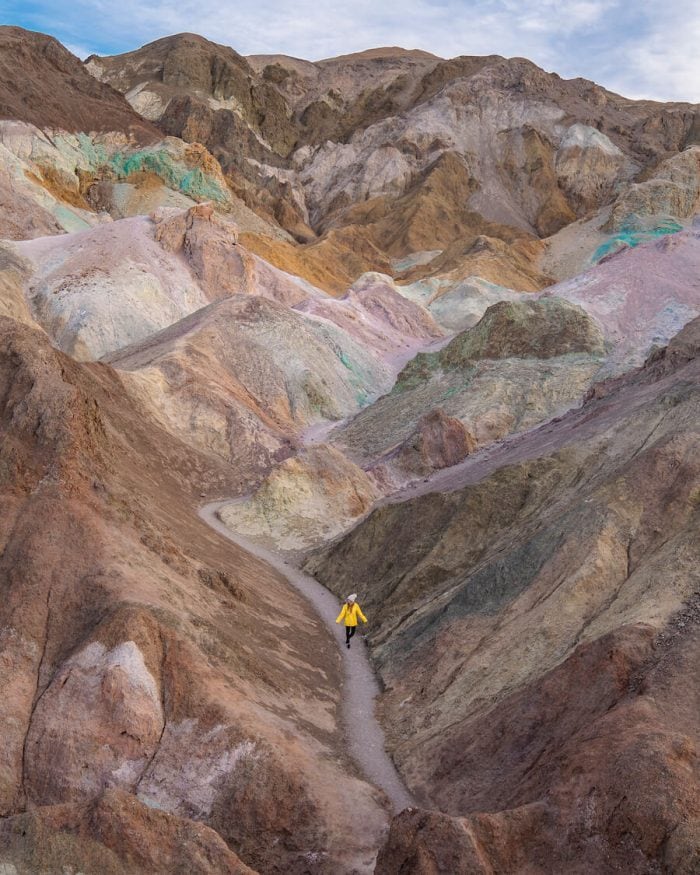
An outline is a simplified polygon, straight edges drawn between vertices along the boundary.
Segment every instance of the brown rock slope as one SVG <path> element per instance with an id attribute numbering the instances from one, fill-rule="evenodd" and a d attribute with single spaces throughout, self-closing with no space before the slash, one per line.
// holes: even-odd
<path id="1" fill-rule="evenodd" d="M 200 142 L 225 137 L 221 146 L 233 144 L 242 134 L 244 146 L 258 158 L 271 153 L 262 140 L 267 140 L 276 152 L 284 155 L 294 143 L 294 132 L 287 121 L 284 102 L 267 80 L 255 75 L 247 60 L 229 47 L 217 44 L 195 34 L 185 33 L 159 39 L 129 53 L 111 57 L 92 56 L 86 60 L 87 69 L 103 81 L 108 81 L 127 94 L 132 104 L 143 115 L 173 129 L 170 133 Z"/>
<path id="2" fill-rule="evenodd" d="M 146 143 L 160 138 L 159 131 L 133 109 L 121 94 L 106 83 L 100 83 L 86 71 L 82 63 L 54 38 L 15 27 L 1 26 L 0 31 L 0 117 L 28 122 L 42 128 L 53 128 L 68 131 L 122 131 Z"/>
<path id="3" fill-rule="evenodd" d="M 381 47 L 311 63 L 280 55 L 260 55 L 247 58 L 252 67 L 277 89 L 296 112 L 300 129 L 300 142 L 315 144 L 327 139 L 339 141 L 349 138 L 356 129 L 403 110 L 411 103 L 416 81 L 435 68 L 442 59 L 422 50 L 406 50 L 399 47 Z"/>
<path id="4" fill-rule="evenodd" d="M 152 422 L 145 409 L 127 400 L 119 376 L 107 365 L 80 365 L 50 347 L 41 332 L 4 317 L 0 318 L 0 651 L 3 741 L 0 751 L 0 859 L 20 874 L 78 868 L 84 872 L 247 872 L 248 868 L 268 872 L 368 871 L 385 817 L 375 791 L 354 777 L 342 754 L 337 727 L 338 659 L 303 603 L 270 570 L 215 535 L 195 517 L 195 493 L 232 491 L 231 470 L 183 445 Z"/>
<path id="5" fill-rule="evenodd" d="M 351 585 L 380 623 L 370 632 L 374 656 L 386 688 L 382 707 L 393 753 L 412 790 L 430 811 L 405 812 L 395 820 L 377 866 L 378 873 L 470 872 L 696 872 L 699 866 L 700 810 L 698 759 L 700 696 L 696 667 L 700 653 L 699 503 L 700 487 L 700 320 L 693 321 L 664 351 L 654 354 L 642 369 L 595 388 L 584 407 L 531 433 L 469 457 L 461 466 L 436 476 L 443 492 L 429 482 L 374 512 L 349 535 L 310 562 L 318 577 L 340 594 Z"/>

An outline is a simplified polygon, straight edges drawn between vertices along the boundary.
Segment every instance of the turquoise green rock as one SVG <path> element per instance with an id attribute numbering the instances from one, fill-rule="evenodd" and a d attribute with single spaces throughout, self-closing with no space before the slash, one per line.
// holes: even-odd
<path id="1" fill-rule="evenodd" d="M 673 219 L 669 218 L 659 222 L 651 227 L 644 228 L 635 216 L 630 216 L 623 224 L 619 231 L 613 235 L 596 249 L 591 259 L 593 263 L 597 263 L 607 256 L 627 247 L 633 248 L 641 244 L 665 235 L 676 233 L 683 230 L 683 226 Z"/>
<path id="2" fill-rule="evenodd" d="M 173 159 L 172 155 L 165 149 L 156 150 L 143 150 L 129 153 L 117 152 L 107 161 L 107 165 L 118 178 L 123 179 L 137 173 L 146 172 L 155 174 L 170 188 L 178 190 L 195 200 L 213 200 L 217 202 L 225 202 L 229 197 L 217 181 L 203 172 L 200 168 L 189 168 L 183 163 Z"/>

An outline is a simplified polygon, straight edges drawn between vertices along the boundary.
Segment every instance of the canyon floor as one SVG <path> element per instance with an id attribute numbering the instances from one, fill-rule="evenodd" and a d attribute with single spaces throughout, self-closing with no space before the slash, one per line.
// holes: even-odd
<path id="1" fill-rule="evenodd" d="M 190 33 L 166 37 L 122 55 L 79 60 L 51 36 L 0 26 L 0 720 L 0 875 L 244 875 L 517 875 L 695 875 L 700 860 L 700 105 L 626 99 L 584 79 L 565 80 L 521 58 L 436 56 L 387 47 L 313 63 L 280 55 L 249 57 Z M 347 651 L 335 616 L 352 591 L 370 620 Z"/>

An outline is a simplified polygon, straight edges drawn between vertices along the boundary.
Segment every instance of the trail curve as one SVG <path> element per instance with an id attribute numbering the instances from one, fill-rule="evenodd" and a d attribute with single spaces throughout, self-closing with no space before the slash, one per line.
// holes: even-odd
<path id="1" fill-rule="evenodd" d="M 315 579 L 289 564 L 282 558 L 228 529 L 217 516 L 217 511 L 229 502 L 224 500 L 205 504 L 199 511 L 199 517 L 221 535 L 264 561 L 285 577 L 311 604 L 318 615 L 338 642 L 343 662 L 342 714 L 347 750 L 365 778 L 384 792 L 390 801 L 395 813 L 415 804 L 386 751 L 383 731 L 375 716 L 375 699 L 379 692 L 379 685 L 369 662 L 366 646 L 361 638 L 355 637 L 351 649 L 347 650 L 343 643 L 343 629 L 334 622 L 340 608 L 337 597 Z"/>

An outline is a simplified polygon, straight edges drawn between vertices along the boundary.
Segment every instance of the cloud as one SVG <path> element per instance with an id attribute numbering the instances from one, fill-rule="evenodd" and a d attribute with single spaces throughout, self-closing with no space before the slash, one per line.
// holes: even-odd
<path id="1" fill-rule="evenodd" d="M 93 51 L 85 46 L 67 42 L 62 43 L 68 51 L 75 55 L 82 60 L 84 60 L 91 54 L 93 54 Z"/>
<path id="2" fill-rule="evenodd" d="M 645 28 L 613 49 L 605 74 L 611 88 L 634 98 L 646 98 L 700 101 L 700 3 L 665 4 L 657 0 L 647 4 L 647 23 Z"/>
<path id="3" fill-rule="evenodd" d="M 154 0 L 146 5 L 140 0 L 27 0 L 9 0 L 11 22 L 52 33 L 81 53 L 87 45 L 104 54 L 126 51 L 162 36 L 183 31 L 197 32 L 215 41 L 233 46 L 240 53 L 285 53 L 314 60 L 383 45 L 422 48 L 444 57 L 466 54 L 496 54 L 525 57 L 565 77 L 582 76 L 633 97 L 700 100 L 700 0 L 638 0 L 634 5 L 617 0 L 412 0 L 398 4 L 384 0 L 293 0 L 239 0 L 235 5 L 225 0 Z"/>

